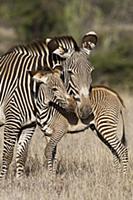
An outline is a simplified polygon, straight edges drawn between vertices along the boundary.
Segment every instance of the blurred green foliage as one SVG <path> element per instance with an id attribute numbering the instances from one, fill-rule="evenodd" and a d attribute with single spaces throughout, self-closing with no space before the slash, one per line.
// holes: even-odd
<path id="1" fill-rule="evenodd" d="M 125 32 L 122 36 L 121 34 L 121 30 L 119 33 L 118 30 L 115 36 L 117 35 L 117 40 L 113 35 L 109 42 L 108 47 L 103 43 L 107 41 L 102 41 L 102 50 L 101 48 L 101 44 L 95 52 L 95 54 L 93 55 L 91 60 L 95 67 L 94 73 L 93 74 L 93 78 L 94 82 L 108 84 L 114 86 L 112 87 L 116 86 L 122 89 L 124 89 L 133 90 L 133 61 L 132 57 L 133 53 L 133 41 L 132 34 L 126 33 Z M 109 39 L 108 36 L 107 39 Z"/>
<path id="2" fill-rule="evenodd" d="M 58 0 L 54 1 L 42 0 L 0 0 L 0 26 L 10 27 L 14 29 L 17 35 L 16 43 L 27 42 L 34 39 L 59 35 L 71 35 L 80 43 L 83 34 L 91 30 L 93 30 L 97 32 L 99 39 L 98 45 L 95 51 L 91 56 L 91 60 L 95 67 L 94 71 L 93 76 L 94 83 L 103 83 L 123 88 L 129 89 L 133 89 L 133 64 L 132 60 L 133 50 L 133 23 L 132 25 L 133 14 L 132 10 L 133 6 L 133 0 L 99 0 Z"/>

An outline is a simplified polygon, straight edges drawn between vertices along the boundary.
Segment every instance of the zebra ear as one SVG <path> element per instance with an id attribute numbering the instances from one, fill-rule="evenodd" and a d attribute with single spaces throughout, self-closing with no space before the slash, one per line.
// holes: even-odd
<path id="1" fill-rule="evenodd" d="M 46 44 L 50 52 L 53 53 L 58 47 L 57 41 L 53 38 L 47 38 L 46 40 Z"/>
<path id="2" fill-rule="evenodd" d="M 50 52 L 52 52 L 52 53 L 57 55 L 62 58 L 67 58 L 72 55 L 73 52 L 79 50 L 79 46 L 78 48 L 76 41 L 72 38 L 74 37 L 68 36 L 59 36 L 61 37 L 50 38 L 52 39 L 47 38 L 46 41 L 46 45 L 47 45 Z"/>
<path id="3" fill-rule="evenodd" d="M 68 48 L 64 49 L 64 48 L 59 46 L 58 48 L 53 51 L 53 54 L 55 54 L 61 57 L 62 58 L 67 58 L 71 56 L 75 50 L 73 49 L 66 49 Z"/>
<path id="4" fill-rule="evenodd" d="M 53 38 L 46 38 L 46 42 L 47 46 L 48 44 L 52 39 Z"/>
<path id="5" fill-rule="evenodd" d="M 48 74 L 50 73 L 54 73 L 50 70 L 48 71 L 44 71 L 40 70 L 38 71 L 27 71 L 30 75 L 32 78 L 38 82 L 44 82 L 42 83 L 47 84 L 48 78 Z"/>
<path id="6" fill-rule="evenodd" d="M 46 43 L 50 52 L 59 56 L 63 58 L 65 58 L 69 56 L 70 55 L 65 55 L 68 54 L 68 50 L 63 48 L 64 47 L 59 46 L 59 45 L 56 40 L 51 38 L 47 38 L 46 41 Z"/>
<path id="7" fill-rule="evenodd" d="M 33 71 L 27 70 L 27 72 L 33 79 L 33 77 L 36 73 L 36 71 Z"/>
<path id="8" fill-rule="evenodd" d="M 95 47 L 97 43 L 97 38 L 98 40 L 97 35 L 95 32 L 91 31 L 87 33 L 82 37 L 81 46 L 81 47 L 88 55 L 91 53 L 91 49 L 92 51 Z"/>
<path id="9" fill-rule="evenodd" d="M 63 66 L 61 65 L 56 65 L 53 70 L 53 72 L 57 74 L 59 76 L 60 76 L 62 71 L 63 71 Z"/>

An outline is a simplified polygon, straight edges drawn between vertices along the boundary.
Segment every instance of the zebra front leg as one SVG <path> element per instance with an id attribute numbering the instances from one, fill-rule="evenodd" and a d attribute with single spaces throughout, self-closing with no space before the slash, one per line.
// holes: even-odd
<path id="1" fill-rule="evenodd" d="M 25 163 L 27 159 L 27 156 L 29 144 L 31 140 L 33 134 L 35 130 L 35 127 L 37 126 L 32 126 L 34 127 L 27 128 L 23 130 L 22 131 L 19 138 L 17 146 L 16 159 L 16 168 L 17 166 L 16 173 L 16 177 L 19 178 L 22 176 L 23 176 L 23 175 L 25 171 Z"/>
<path id="2" fill-rule="evenodd" d="M 47 160 L 48 166 L 48 171 L 51 173 L 49 174 L 55 175 L 56 173 L 56 165 L 57 167 L 56 162 L 56 143 L 52 140 L 50 140 L 45 149 L 45 155 Z"/>
<path id="3" fill-rule="evenodd" d="M 4 141 L 3 148 L 2 163 L 2 167 L 0 175 L 0 179 L 4 179 L 6 177 L 8 170 L 10 164 L 12 160 L 14 148 L 17 137 L 19 133 L 19 131 L 20 129 L 13 124 L 12 126 L 10 123 L 6 123 L 4 129 Z"/>
<path id="4" fill-rule="evenodd" d="M 67 132 L 67 127 L 66 127 L 64 122 L 64 125 L 62 121 L 62 124 L 59 125 L 59 123 L 57 123 L 57 127 L 55 129 L 54 127 L 54 132 L 49 141 L 45 149 L 45 155 L 47 159 L 48 165 L 48 169 L 50 173 L 51 175 L 51 173 L 55 176 L 57 168 L 56 152 L 57 145 L 58 143 L 66 132 Z"/>

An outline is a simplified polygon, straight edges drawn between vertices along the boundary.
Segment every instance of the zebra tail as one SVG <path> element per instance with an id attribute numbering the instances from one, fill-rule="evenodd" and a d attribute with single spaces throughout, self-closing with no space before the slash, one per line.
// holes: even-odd
<path id="1" fill-rule="evenodd" d="M 121 141 L 124 146 L 127 146 L 127 142 L 125 132 L 125 126 L 123 114 L 122 109 L 120 112 L 122 120 L 123 128 L 123 132 L 122 136 Z"/>

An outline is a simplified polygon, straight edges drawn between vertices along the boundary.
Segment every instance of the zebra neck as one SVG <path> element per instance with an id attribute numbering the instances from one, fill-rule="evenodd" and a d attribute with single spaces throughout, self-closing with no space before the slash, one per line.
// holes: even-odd
<path id="1" fill-rule="evenodd" d="M 37 117 L 37 121 L 39 126 L 44 129 L 45 124 L 46 125 L 48 126 L 51 122 L 51 120 L 53 120 L 55 115 L 57 114 L 54 114 L 59 112 L 50 104 L 52 103 L 46 103 L 45 105 L 43 101 L 43 107 L 41 102 L 37 102 L 37 115 L 36 113 Z"/>

